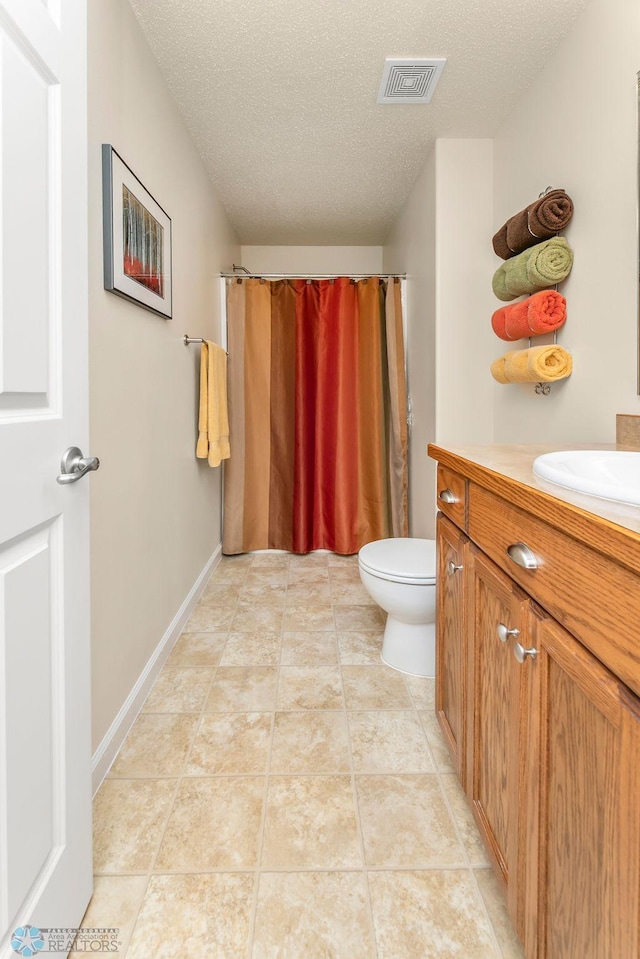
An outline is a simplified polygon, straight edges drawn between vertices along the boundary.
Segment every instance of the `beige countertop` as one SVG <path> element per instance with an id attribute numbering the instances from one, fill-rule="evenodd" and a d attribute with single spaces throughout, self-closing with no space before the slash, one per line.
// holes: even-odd
<path id="1" fill-rule="evenodd" d="M 570 449 L 592 449 L 611 450 L 629 448 L 610 444 L 569 444 L 559 445 L 525 444 L 460 445 L 444 446 L 429 444 L 428 454 L 443 465 L 484 486 L 577 538 L 593 542 L 594 533 L 602 551 L 614 555 L 622 542 L 634 554 L 632 563 L 624 562 L 640 571 L 640 507 L 618 503 L 569 490 L 534 476 L 532 465 L 536 457 L 547 452 Z M 606 529 L 612 539 L 611 549 L 602 549 L 602 536 Z M 591 535 L 584 535 L 584 530 L 591 531 Z"/>

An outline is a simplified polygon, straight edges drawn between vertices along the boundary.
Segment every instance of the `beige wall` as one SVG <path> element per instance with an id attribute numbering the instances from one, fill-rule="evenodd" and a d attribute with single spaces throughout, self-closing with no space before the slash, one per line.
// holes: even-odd
<path id="1" fill-rule="evenodd" d="M 384 252 L 384 270 L 407 271 L 408 377 L 413 413 L 410 448 L 410 494 L 412 535 L 434 536 L 435 464 L 427 458 L 426 447 L 429 442 L 452 443 L 485 442 L 492 440 L 492 382 L 487 376 L 492 334 L 489 326 L 491 257 L 486 240 L 492 217 L 491 187 L 492 141 L 442 139 L 437 142 L 386 241 Z"/>
<path id="2" fill-rule="evenodd" d="M 217 339 L 220 331 L 219 271 L 239 258 L 239 247 L 194 146 L 126 0 L 90 0 L 89 10 L 89 160 L 91 453 L 101 458 L 101 470 L 91 478 L 92 536 L 92 648 L 94 749 L 104 736 L 195 581 L 220 541 L 220 473 L 195 460 L 198 366 L 198 347 L 185 348 L 180 339 L 185 332 Z M 172 218 L 173 240 L 174 317 L 170 322 L 103 290 L 100 143 L 110 142 Z"/>
<path id="3" fill-rule="evenodd" d="M 413 413 L 410 440 L 409 499 L 411 534 L 417 536 L 433 536 L 433 504 L 435 500 L 435 475 L 433 466 L 426 456 L 426 444 L 435 438 L 435 326 L 436 322 L 435 225 L 435 192 L 436 180 L 435 151 L 427 159 L 407 201 L 388 235 L 384 249 L 383 270 L 391 272 L 406 272 L 407 373 L 408 389 L 411 396 Z"/>
<path id="4" fill-rule="evenodd" d="M 537 196 L 548 185 L 566 188 L 575 202 L 575 215 L 565 234 L 575 252 L 575 265 L 569 278 L 560 289 L 567 298 L 568 320 L 558 340 L 574 354 L 574 373 L 570 379 L 552 387 L 549 397 L 536 396 L 531 387 L 498 387 L 495 400 L 496 440 L 502 442 L 610 442 L 615 440 L 615 412 L 640 413 L 640 402 L 636 394 L 637 320 L 637 212 L 636 73 L 640 68 L 640 8 L 636 0 L 592 0 L 495 139 L 495 228 Z"/>
<path id="5" fill-rule="evenodd" d="M 323 273 L 379 273 L 382 269 L 382 246 L 244 246 L 241 249 L 241 265 L 255 273 L 285 273 L 300 274 Z"/>
<path id="6" fill-rule="evenodd" d="M 494 387 L 488 370 L 493 356 L 495 337 L 489 324 L 494 300 L 490 282 L 493 270 L 493 253 L 488 239 L 492 215 L 492 179 L 493 145 L 489 139 L 441 139 L 436 142 L 436 423 L 435 439 L 440 444 L 491 443 L 493 436 L 492 406 Z"/>

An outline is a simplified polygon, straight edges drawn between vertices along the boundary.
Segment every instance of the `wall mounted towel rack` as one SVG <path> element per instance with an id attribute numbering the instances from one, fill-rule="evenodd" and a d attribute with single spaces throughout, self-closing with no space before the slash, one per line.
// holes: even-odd
<path id="1" fill-rule="evenodd" d="M 531 221 L 532 210 L 536 207 L 542 207 L 541 203 L 530 205 L 507 220 L 493 237 L 494 252 L 503 260 L 509 260 L 511 256 L 529 249 L 532 243 L 524 228 L 525 224 L 535 246 L 541 240 L 559 237 L 573 215 L 573 203 L 564 190 L 548 185 L 538 195 L 538 201 L 557 192 L 565 195 L 566 206 L 554 212 L 555 220 L 540 217 L 541 230 L 532 230 Z M 539 381 L 532 384 L 536 395 L 547 396 L 551 393 L 550 382 Z M 513 245 L 508 242 L 508 234 L 510 223 L 515 231 Z M 553 330 L 553 345 L 557 344 L 557 331 Z M 496 289 L 494 275 L 494 290 L 500 299 L 502 298 Z M 528 339 L 528 348 L 532 347 L 531 335 Z M 555 283 L 553 288 L 558 291 L 558 283 Z M 526 214 L 526 225 L 522 220 Z M 494 331 L 500 336 L 498 331 L 494 326 Z M 548 232 L 555 228 L 555 233 Z M 568 268 L 571 269 L 571 261 Z"/>
<path id="2" fill-rule="evenodd" d="M 185 346 L 195 343 L 201 344 L 206 342 L 204 338 L 198 337 L 190 337 L 187 333 L 183 337 L 183 342 Z M 228 356 L 228 351 L 225 351 L 227 356 Z"/>
<path id="3" fill-rule="evenodd" d="M 535 385 L 534 392 L 537 394 L 546 396 L 550 394 L 551 388 L 549 383 L 539 382 Z M 547 186 L 539 195 L 539 199 L 556 189 L 552 186 Z M 557 330 L 553 330 L 553 343 L 557 345 Z M 558 292 L 558 283 L 556 283 L 553 288 Z M 531 347 L 531 336 L 529 339 L 529 347 Z M 560 234 L 556 233 L 557 237 Z"/>
<path id="4" fill-rule="evenodd" d="M 537 394 L 546 396 L 550 394 L 551 390 L 550 384 L 546 382 L 539 382 L 535 385 L 534 392 Z M 554 345 L 557 344 L 557 330 L 553 330 L 553 341 Z M 532 338 L 528 337 L 528 345 L 530 349 L 532 345 Z M 556 283 L 555 289 L 557 290 L 558 286 Z M 548 192 L 551 188 L 547 188 Z"/>

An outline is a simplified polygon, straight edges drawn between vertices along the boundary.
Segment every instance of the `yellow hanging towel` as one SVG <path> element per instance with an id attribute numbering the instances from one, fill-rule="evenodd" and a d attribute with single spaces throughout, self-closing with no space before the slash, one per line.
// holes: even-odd
<path id="1" fill-rule="evenodd" d="M 227 402 L 226 352 L 219 346 L 209 341 L 204 341 L 201 351 L 199 424 L 199 432 L 196 453 L 197 458 L 207 459 L 211 467 L 218 467 L 222 460 L 230 458 L 229 432 Z"/>

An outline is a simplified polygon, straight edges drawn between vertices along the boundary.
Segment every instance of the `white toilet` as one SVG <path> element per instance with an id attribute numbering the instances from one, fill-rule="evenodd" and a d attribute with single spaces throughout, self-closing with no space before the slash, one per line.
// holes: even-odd
<path id="1" fill-rule="evenodd" d="M 381 654 L 383 662 L 396 669 L 416 676 L 431 677 L 435 675 L 436 548 L 436 541 L 416 538 L 390 538 L 371 542 L 360 549 L 358 559 L 361 580 L 373 600 L 388 613 Z"/>

